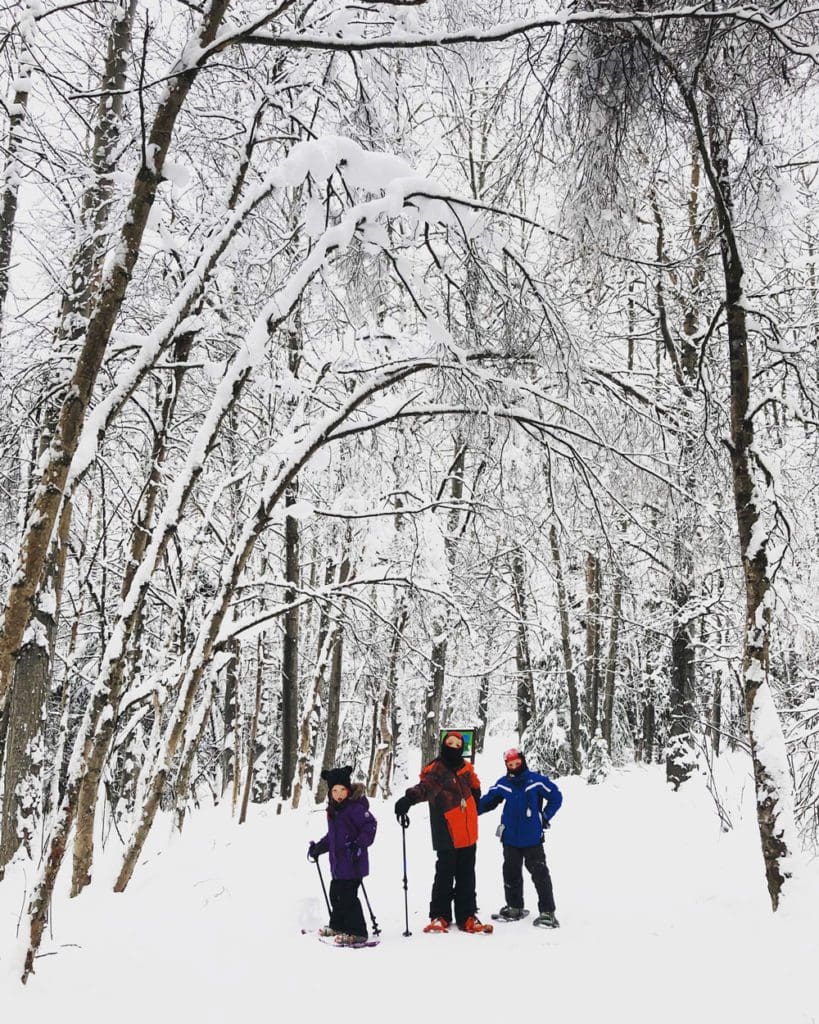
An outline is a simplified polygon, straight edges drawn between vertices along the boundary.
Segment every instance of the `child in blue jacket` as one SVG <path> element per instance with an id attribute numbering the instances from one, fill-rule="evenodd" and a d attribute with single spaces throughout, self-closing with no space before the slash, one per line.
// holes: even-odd
<path id="1" fill-rule="evenodd" d="M 481 815 L 504 801 L 500 830 L 504 853 L 503 874 L 506 905 L 493 917 L 509 921 L 519 920 L 524 916 L 523 883 L 522 869 L 524 862 L 537 891 L 539 913 L 533 922 L 536 926 L 558 928 L 552 884 L 543 846 L 544 830 L 562 803 L 562 793 L 547 776 L 528 770 L 523 752 L 513 748 L 505 752 L 506 775 L 500 778 L 479 801 L 478 810 Z"/>

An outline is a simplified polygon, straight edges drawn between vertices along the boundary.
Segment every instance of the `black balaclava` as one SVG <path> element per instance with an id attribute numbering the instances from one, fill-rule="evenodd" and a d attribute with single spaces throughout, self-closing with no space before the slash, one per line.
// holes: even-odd
<path id="1" fill-rule="evenodd" d="M 446 739 L 452 733 L 447 733 L 442 742 L 439 757 L 446 767 L 455 772 L 464 765 L 463 750 L 463 741 L 461 736 L 461 745 L 458 749 L 446 745 Z"/>

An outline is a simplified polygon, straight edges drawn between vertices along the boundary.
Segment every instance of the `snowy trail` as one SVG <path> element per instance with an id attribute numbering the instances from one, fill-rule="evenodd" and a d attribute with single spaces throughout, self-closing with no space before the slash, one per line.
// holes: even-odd
<path id="1" fill-rule="evenodd" d="M 305 859 L 306 843 L 324 830 L 322 809 L 275 815 L 275 807 L 255 808 L 241 829 L 230 821 L 228 807 L 193 814 L 182 836 L 169 839 L 167 825 L 159 822 L 128 892 L 116 897 L 107 885 L 119 864 L 110 840 L 93 886 L 78 901 L 57 898 L 52 936 L 26 990 L 15 981 L 22 957 L 12 938 L 21 903 L 15 875 L 0 887 L 0 984 L 3 1014 L 14 1009 L 34 1024 L 59 1019 L 93 1024 L 181 1021 L 276 1020 L 284 1009 L 298 1021 L 435 1020 L 441 1012 L 481 1022 L 509 1017 L 559 1022 L 721 1022 L 811 1024 L 819 1022 L 817 868 L 811 867 L 812 903 L 774 917 L 769 913 L 752 817 L 751 791 L 741 768 L 734 768 L 728 805 L 737 827 L 721 835 L 710 796 L 698 782 L 676 797 L 665 788 L 661 767 L 621 771 L 596 788 L 577 780 L 559 780 L 566 799 L 546 840 L 562 928 L 554 933 L 533 928 L 530 920 L 497 927 L 493 936 L 423 935 L 433 864 L 425 807 L 413 808 L 407 837 L 411 938 L 404 938 L 401 835 L 388 804 L 373 803 L 379 826 L 367 888 L 383 934 L 380 947 L 362 951 L 334 950 L 299 932 L 326 922 L 316 868 Z M 501 853 L 494 831 L 500 812 L 482 817 L 478 861 L 478 898 L 484 920 L 502 904 Z M 485 789 L 498 775 L 500 742 L 476 764 Z M 533 888 L 526 879 L 527 906 L 535 908 Z"/>

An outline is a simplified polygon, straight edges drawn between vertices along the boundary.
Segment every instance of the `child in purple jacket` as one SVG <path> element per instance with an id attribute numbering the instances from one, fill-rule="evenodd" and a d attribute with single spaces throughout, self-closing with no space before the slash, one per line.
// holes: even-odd
<path id="1" fill-rule="evenodd" d="M 353 944 L 366 940 L 368 936 L 364 915 L 357 892 L 363 878 L 369 873 L 368 848 L 374 840 L 377 824 L 369 809 L 369 804 L 362 785 L 351 785 L 352 766 L 323 770 L 321 776 L 328 784 L 328 804 L 327 808 L 328 832 L 317 842 L 310 842 L 307 857 L 314 862 L 323 852 L 329 852 L 331 876 L 330 893 L 331 913 L 329 925 L 319 930 L 320 935 L 337 937 L 339 944 Z"/>

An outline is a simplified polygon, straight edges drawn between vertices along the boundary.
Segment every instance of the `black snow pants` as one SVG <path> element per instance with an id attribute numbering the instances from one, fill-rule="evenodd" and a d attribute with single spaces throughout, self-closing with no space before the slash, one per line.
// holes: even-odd
<path id="1" fill-rule="evenodd" d="M 454 900 L 454 915 L 457 925 L 462 926 L 470 916 L 474 916 L 477 910 L 475 872 L 476 847 L 473 843 L 470 847 L 437 851 L 437 858 L 430 905 L 430 918 L 442 918 L 451 923 L 453 918 L 452 905 Z"/>
<path id="2" fill-rule="evenodd" d="M 524 907 L 522 866 L 524 862 L 537 891 L 539 912 L 554 912 L 556 908 L 553 893 L 551 877 L 546 861 L 543 844 L 529 847 L 517 847 L 504 845 L 503 878 L 506 904 L 511 907 L 522 909 Z"/>
<path id="3" fill-rule="evenodd" d="M 362 882 L 358 879 L 332 879 L 330 886 L 330 898 L 331 906 L 330 925 L 335 931 L 366 938 L 368 934 L 363 911 L 357 893 L 359 887 Z"/>

